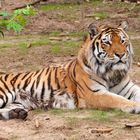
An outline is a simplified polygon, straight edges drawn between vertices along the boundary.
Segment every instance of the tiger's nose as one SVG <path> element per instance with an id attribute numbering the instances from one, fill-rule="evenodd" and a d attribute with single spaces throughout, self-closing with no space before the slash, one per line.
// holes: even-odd
<path id="1" fill-rule="evenodd" d="M 121 59 L 125 54 L 126 53 L 115 53 L 115 55 Z"/>

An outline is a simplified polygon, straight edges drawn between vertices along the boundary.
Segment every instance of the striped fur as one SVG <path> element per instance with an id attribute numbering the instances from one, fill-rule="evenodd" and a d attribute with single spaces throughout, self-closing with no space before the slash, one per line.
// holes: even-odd
<path id="1" fill-rule="evenodd" d="M 136 85 L 129 79 L 128 72 L 130 68 L 132 61 L 132 55 L 133 53 L 131 44 L 128 36 L 124 31 L 123 27 L 115 27 L 105 26 L 95 27 L 91 26 L 90 33 L 84 41 L 78 54 L 78 57 L 73 60 L 68 62 L 65 64 L 57 66 L 53 65 L 38 71 L 34 72 L 30 72 L 14 74 L 0 74 L 0 119 L 9 119 L 18 118 L 23 119 L 27 117 L 27 113 L 29 110 L 41 107 L 46 109 L 51 108 L 66 108 L 70 109 L 79 108 L 97 108 L 101 109 L 108 108 L 118 108 L 124 111 L 131 112 L 140 113 L 140 88 Z"/>

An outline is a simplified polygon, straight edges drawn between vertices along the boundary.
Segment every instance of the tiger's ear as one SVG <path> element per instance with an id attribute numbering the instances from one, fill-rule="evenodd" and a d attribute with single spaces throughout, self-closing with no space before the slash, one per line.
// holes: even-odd
<path id="1" fill-rule="evenodd" d="M 92 22 L 88 27 L 89 32 L 91 40 L 92 38 L 93 40 L 93 38 L 97 33 L 98 35 L 98 29 Z"/>
<path id="2" fill-rule="evenodd" d="M 125 31 L 128 30 L 128 22 L 126 21 L 122 21 L 119 26 L 121 28 Z"/>

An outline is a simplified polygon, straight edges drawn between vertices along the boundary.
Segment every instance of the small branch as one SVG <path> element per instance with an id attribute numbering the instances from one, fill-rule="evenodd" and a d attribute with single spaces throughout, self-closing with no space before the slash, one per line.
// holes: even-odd
<path id="1" fill-rule="evenodd" d="M 39 120 L 37 119 L 35 119 L 35 127 L 38 128 L 39 128 L 40 124 L 39 125 Z"/>
<path id="2" fill-rule="evenodd" d="M 91 130 L 91 133 L 108 133 L 114 130 L 112 129 L 114 128 L 95 128 Z"/>
<path id="3" fill-rule="evenodd" d="M 11 10 L 15 10 L 27 7 L 28 6 L 26 5 L 31 6 L 35 5 L 41 2 L 43 0 L 37 0 L 35 1 L 30 3 L 17 7 L 16 7 Z"/>
<path id="4" fill-rule="evenodd" d="M 140 123 L 126 123 L 125 126 L 126 128 L 139 127 L 140 127 Z"/>

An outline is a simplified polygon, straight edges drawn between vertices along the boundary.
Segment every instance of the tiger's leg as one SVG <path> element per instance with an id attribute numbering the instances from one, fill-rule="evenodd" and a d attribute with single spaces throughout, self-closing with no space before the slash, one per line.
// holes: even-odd
<path id="1" fill-rule="evenodd" d="M 129 100 L 132 101 L 139 103 L 140 103 L 140 87 L 139 87 L 132 82 L 128 79 L 126 80 L 125 81 L 121 83 L 117 86 L 112 89 L 112 91 L 119 95 L 124 97 Z M 137 106 L 133 108 L 132 107 L 131 112 L 136 113 L 140 113 L 140 106 Z"/>
<path id="2" fill-rule="evenodd" d="M 140 104 L 133 101 L 131 101 L 121 96 L 115 94 L 108 91 L 100 91 L 94 92 L 86 91 L 88 92 L 84 94 L 84 97 L 83 94 L 79 93 L 78 95 L 80 95 L 78 99 L 78 107 L 82 107 L 95 108 L 102 109 L 117 108 L 122 110 L 123 111 L 127 112 L 131 112 L 132 108 L 139 106 L 140 108 Z"/>
<path id="3" fill-rule="evenodd" d="M 25 119 L 26 118 L 28 114 L 28 110 L 26 109 L 25 108 L 25 107 L 20 103 L 15 102 L 15 103 L 10 104 L 1 109 L 0 110 L 0 120 L 1 120 L 16 119 L 14 118 L 19 119 Z"/>
<path id="4" fill-rule="evenodd" d="M 74 102 L 75 101 L 73 95 L 65 91 L 57 91 L 57 92 L 54 96 L 51 102 L 52 102 L 51 105 L 52 103 L 51 107 L 54 108 L 68 109 L 72 109 L 76 108 L 76 106 Z"/>
<path id="5" fill-rule="evenodd" d="M 12 103 L 5 106 L 4 108 L 0 109 L 0 119 L 15 119 L 13 118 L 20 119 L 25 119 L 27 117 L 28 111 L 34 109 L 38 107 L 38 105 L 35 99 L 32 98 L 29 93 L 28 93 L 24 91 L 19 91 L 16 95 L 16 100 Z"/>

